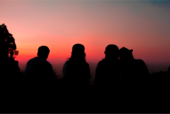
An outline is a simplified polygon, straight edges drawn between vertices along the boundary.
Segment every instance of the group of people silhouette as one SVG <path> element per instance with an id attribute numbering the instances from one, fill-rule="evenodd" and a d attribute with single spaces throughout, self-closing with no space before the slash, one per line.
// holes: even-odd
<path id="1" fill-rule="evenodd" d="M 112 44 L 111 44 L 106 47 L 104 54 L 105 52 L 105 58 L 99 62 L 96 69 L 95 84 L 96 87 L 101 89 L 102 88 L 107 89 L 111 88 L 118 87 L 122 84 L 131 85 L 139 85 L 144 84 L 145 78 L 146 78 L 150 75 L 147 68 L 145 64 L 142 60 L 138 60 L 134 59 L 132 52 L 132 50 L 130 50 L 124 47 L 119 50 L 119 49 L 116 45 Z M 33 58 L 27 62 L 23 80 L 24 88 L 25 86 L 24 90 L 29 93 L 33 93 L 37 92 L 38 94 L 40 90 L 44 91 L 45 87 L 48 91 L 50 89 L 49 88 L 53 87 L 55 82 L 55 77 L 53 74 L 53 69 L 51 64 L 46 60 L 48 56 L 50 51 L 48 47 L 46 46 L 41 46 L 38 50 L 38 54 L 37 52 L 38 57 Z M 81 44 L 75 44 L 72 49 L 72 53 L 70 58 L 66 61 L 63 67 L 63 86 L 66 88 L 70 88 L 67 90 L 72 90 L 78 88 L 82 88 L 79 90 L 83 90 L 89 86 L 89 79 L 91 78 L 90 73 L 90 68 L 88 63 L 86 62 L 85 57 L 86 56 L 85 51 L 85 47 Z M 35 90 L 35 92 L 30 92 L 31 91 L 32 91 Z"/>
<path id="2" fill-rule="evenodd" d="M 94 89 L 91 89 L 89 85 L 89 81 L 91 77 L 89 64 L 86 61 L 85 47 L 81 44 L 75 44 L 72 48 L 71 56 L 65 63 L 63 67 L 63 75 L 62 82 L 61 86 L 57 88 L 56 85 L 55 76 L 53 73 L 53 69 L 51 64 L 46 60 L 51 50 L 46 46 L 42 46 L 38 48 L 37 57 L 30 59 L 27 63 L 23 79 L 23 96 L 30 102 L 31 99 L 35 99 L 46 100 L 43 98 L 48 98 L 48 99 L 56 97 L 56 87 L 59 93 L 57 97 L 64 98 L 66 103 L 74 102 L 80 105 L 80 102 L 85 103 L 89 103 L 89 98 L 93 98 L 94 101 L 99 105 L 106 103 L 106 99 L 112 101 L 115 95 L 120 98 L 121 94 L 117 94 L 121 91 L 128 93 L 129 91 L 134 92 L 141 91 L 140 87 L 144 87 L 147 83 L 147 79 L 150 75 L 146 66 L 142 59 L 137 59 L 139 60 L 134 59 L 132 52 L 134 50 L 130 50 L 124 47 L 120 49 L 114 44 L 109 44 L 106 48 L 104 52 L 106 57 L 98 63 L 96 70 Z M 57 100 L 63 102 L 63 99 Z M 119 102 L 117 98 L 115 102 Z"/>
<path id="3" fill-rule="evenodd" d="M 169 91 L 170 83 L 169 85 L 170 77 L 170 68 L 169 66 L 167 76 L 162 72 L 156 73 L 154 77 L 150 75 L 147 67 L 143 60 L 139 59 L 134 59 L 133 54 L 132 55 L 133 50 L 123 47 L 119 49 L 116 45 L 110 44 L 106 47 L 104 52 L 105 58 L 99 62 L 96 69 L 95 76 L 94 84 L 90 86 L 89 81 L 91 77 L 89 64 L 86 61 L 85 47 L 81 44 L 77 44 L 73 45 L 72 50 L 71 56 L 65 63 L 63 67 L 63 77 L 61 81 L 57 81 L 56 75 L 51 64 L 47 60 L 50 50 L 47 46 L 41 46 L 38 48 L 37 57 L 32 58 L 27 62 L 25 71 L 22 74 L 18 65 L 18 61 L 14 61 L 14 55 L 17 55 L 18 51 L 16 49 L 15 39 L 13 38 L 12 34 L 9 33 L 4 23 L 0 27 L 0 44 L 2 51 L 1 61 L 2 59 L 1 68 L 1 75 L 0 79 L 1 89 L 1 95 L 3 107 L 1 107 L 1 112 L 167 112 L 169 100 Z"/>

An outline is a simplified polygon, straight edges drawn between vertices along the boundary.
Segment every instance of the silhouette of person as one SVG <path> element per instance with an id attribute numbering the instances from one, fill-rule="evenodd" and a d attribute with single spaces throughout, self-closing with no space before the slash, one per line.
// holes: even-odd
<path id="1" fill-rule="evenodd" d="M 65 91 L 63 97 L 64 95 L 65 101 L 66 99 L 71 102 L 73 102 L 69 100 L 71 100 L 78 102 L 86 102 L 81 98 L 86 97 L 88 101 L 88 99 L 86 95 L 88 95 L 89 82 L 90 76 L 90 68 L 88 63 L 86 62 L 85 57 L 86 55 L 84 51 L 85 51 L 85 47 L 81 44 L 75 44 L 72 48 L 71 58 L 68 58 L 70 59 L 66 61 L 63 67 L 63 79 L 64 87 L 63 91 Z M 78 104 L 80 103 L 76 103 Z"/>
<path id="2" fill-rule="evenodd" d="M 68 86 L 73 86 L 77 87 L 79 86 L 83 87 L 87 87 L 89 83 L 90 75 L 90 71 L 89 64 L 86 62 L 85 57 L 86 55 L 84 51 L 85 49 L 83 45 L 81 44 L 75 44 L 72 48 L 72 53 L 71 58 L 67 61 L 65 63 L 63 67 L 63 77 L 65 84 L 70 85 Z"/>
<path id="3" fill-rule="evenodd" d="M 107 46 L 104 53 L 105 53 L 105 58 L 98 63 L 96 70 L 95 82 L 96 86 L 105 87 L 107 86 L 107 88 L 109 87 L 113 88 L 113 85 L 118 84 L 120 80 L 119 65 L 118 53 L 119 49 L 116 45 L 111 44 Z"/>
<path id="4" fill-rule="evenodd" d="M 35 57 L 31 59 L 27 62 L 25 71 L 23 80 L 24 88 L 25 95 L 28 95 L 34 97 L 34 95 L 40 95 L 39 98 L 42 96 L 47 95 L 47 94 L 52 95 L 49 93 L 53 92 L 55 81 L 55 76 L 53 74 L 53 69 L 51 64 L 47 61 L 46 60 L 48 56 L 50 51 L 48 47 L 46 46 L 42 46 L 38 48 L 38 54 L 37 52 L 38 57 Z"/>
<path id="5" fill-rule="evenodd" d="M 148 81 L 150 77 L 150 75 L 147 67 L 143 60 L 139 59 L 134 59 L 133 54 L 132 55 L 133 50 L 130 50 L 124 47 L 122 47 L 119 51 L 119 55 L 121 67 L 121 76 L 122 92 L 122 101 L 127 102 L 131 102 L 133 104 L 144 103 L 148 101 L 149 100 L 148 91 L 149 90 L 150 90 L 148 86 Z"/>
<path id="6" fill-rule="evenodd" d="M 132 52 L 134 50 L 130 50 L 124 47 L 122 47 L 119 52 L 119 56 L 121 64 L 121 79 L 123 86 L 123 90 L 127 95 L 126 94 L 127 99 L 131 99 L 131 102 L 133 97 L 134 102 L 137 102 L 139 99 L 134 100 L 136 96 L 136 98 L 141 98 L 138 96 L 142 96 L 141 101 L 147 100 L 143 98 L 147 98 L 146 93 L 149 89 L 148 86 L 149 72 L 146 65 L 143 60 L 139 59 L 134 59 Z M 135 96 L 134 97 L 134 92 L 140 94 L 138 94 Z M 128 96 L 130 97 L 132 98 L 128 98 Z"/>
<path id="7" fill-rule="evenodd" d="M 117 91 L 121 88 L 119 88 L 120 80 L 120 65 L 118 57 L 119 48 L 115 45 L 114 44 L 110 44 L 105 48 L 104 55 L 105 53 L 105 58 L 100 61 L 99 62 L 96 69 L 95 82 L 96 91 L 95 94 L 96 94 L 94 99 L 95 103 L 96 109 L 108 109 L 110 102 L 108 106 L 108 101 L 111 102 L 113 102 L 118 105 L 119 95 L 118 96 L 119 92 Z M 103 104 L 104 104 L 106 105 L 103 106 Z M 102 105 L 102 108 L 101 106 Z"/>

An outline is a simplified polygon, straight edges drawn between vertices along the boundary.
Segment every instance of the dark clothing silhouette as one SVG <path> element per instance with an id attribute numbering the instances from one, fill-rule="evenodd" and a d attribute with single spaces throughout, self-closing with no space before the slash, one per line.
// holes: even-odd
<path id="1" fill-rule="evenodd" d="M 102 87 L 113 87 L 113 85 L 115 85 L 119 84 L 120 80 L 120 64 L 119 60 L 114 61 L 106 60 L 108 59 L 103 59 L 103 60 L 99 62 L 97 66 L 95 80 L 95 84 Z"/>
<path id="2" fill-rule="evenodd" d="M 145 82 L 149 77 L 149 72 L 147 68 L 147 67 L 143 61 L 144 60 L 137 59 L 139 60 L 134 60 L 126 62 L 122 62 L 121 60 L 121 70 L 122 68 L 121 75 L 122 73 L 121 78 L 122 83 L 126 83 L 130 85 L 132 84 L 134 86 L 133 84 L 146 84 L 146 82 Z"/>
<path id="3" fill-rule="evenodd" d="M 69 60 L 64 64 L 63 71 L 63 77 L 64 87 L 62 92 L 64 101 L 69 103 L 68 105 L 67 103 L 67 109 L 70 110 L 76 110 L 75 107 L 79 108 L 80 109 L 85 108 L 85 104 L 89 103 L 89 95 L 88 91 L 89 85 L 90 73 L 90 69 L 88 63 L 84 62 L 78 62 Z M 72 102 L 76 103 L 74 105 L 70 104 Z"/>
<path id="4" fill-rule="evenodd" d="M 136 104 L 140 102 L 142 103 L 147 102 L 148 96 L 148 91 L 150 90 L 148 86 L 149 78 L 150 75 L 148 71 L 147 67 L 144 62 L 143 60 L 139 59 L 134 59 L 132 52 L 134 50 L 130 50 L 124 47 L 120 49 L 119 54 L 121 65 L 121 78 L 122 96 L 122 100 L 125 102 L 133 102 L 131 103 Z"/>
<path id="5" fill-rule="evenodd" d="M 80 87 L 84 86 L 88 86 L 90 77 L 90 69 L 88 63 L 84 62 L 76 62 L 69 60 L 70 61 L 66 61 L 65 65 L 64 63 L 63 72 L 63 78 L 65 83 L 70 86 L 78 86 L 76 87 L 80 86 L 78 87 L 82 86 Z"/>
<path id="6" fill-rule="evenodd" d="M 144 86 L 149 78 L 149 74 L 150 75 L 146 65 L 143 60 L 139 59 L 134 59 L 132 52 L 134 50 L 130 50 L 124 47 L 120 49 L 119 55 L 121 63 L 121 82 L 126 85 L 124 86 L 130 85 L 134 87 L 137 85 Z"/>
<path id="7" fill-rule="evenodd" d="M 51 64 L 47 61 L 41 58 L 36 57 L 28 61 L 28 63 L 27 63 L 24 75 L 23 82 L 24 86 L 24 90 L 26 93 L 26 94 L 30 93 L 31 94 L 50 94 L 47 92 L 51 92 L 54 87 L 55 80 L 55 76 L 53 74 L 53 70 Z"/>
<path id="8" fill-rule="evenodd" d="M 96 87 L 95 97 L 93 99 L 95 102 L 95 109 L 98 110 L 105 111 L 103 112 L 111 111 L 110 103 L 112 103 L 116 104 L 116 110 L 120 110 L 117 108 L 121 107 L 119 105 L 120 101 L 121 103 L 120 98 L 120 86 L 120 71 L 119 60 L 112 61 L 107 59 L 103 59 L 103 60 L 99 62 L 96 69 L 95 82 L 95 89 Z"/>

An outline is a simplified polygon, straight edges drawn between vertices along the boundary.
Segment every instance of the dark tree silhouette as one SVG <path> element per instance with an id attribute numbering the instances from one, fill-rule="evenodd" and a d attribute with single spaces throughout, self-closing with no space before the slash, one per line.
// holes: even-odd
<path id="1" fill-rule="evenodd" d="M 1 73 L 5 74 L 4 75 L 0 77 L 4 79 L 0 80 L 5 83 L 6 83 L 6 81 L 10 83 L 14 81 L 13 78 L 15 78 L 14 75 L 16 75 L 17 72 L 21 70 L 20 69 L 18 65 L 18 61 L 15 61 L 14 59 L 17 54 L 18 56 L 18 52 L 20 52 L 16 50 L 16 47 L 15 40 L 12 34 L 8 32 L 8 30 L 5 24 L 1 24 L 3 25 L 0 25 L 0 41 L 1 39 L 0 43 L 1 43 L 0 45 L 2 50 L 1 57 L 1 61 L 3 61 L 1 65 Z"/>
<path id="2" fill-rule="evenodd" d="M 3 50 L 2 55 L 4 58 L 4 59 L 8 59 L 10 57 L 15 57 L 12 55 L 18 55 L 18 51 L 16 49 L 15 39 L 14 39 L 12 34 L 8 32 L 7 28 L 5 24 L 1 24 L 3 25 L 0 25 L 0 30 L 1 44 Z"/>
<path id="3" fill-rule="evenodd" d="M 1 24 L 3 25 L 0 25 L 0 44 L 1 54 L 0 58 L 1 62 L 0 66 L 1 66 L 0 70 L 1 70 L 0 82 L 1 86 L 1 95 L 2 95 L 5 102 L 10 101 L 12 102 L 14 100 L 18 102 L 18 100 L 20 93 L 19 94 L 20 90 L 22 77 L 22 72 L 21 74 L 20 69 L 18 65 L 18 61 L 15 61 L 14 59 L 17 54 L 18 56 L 18 52 L 20 52 L 16 50 L 16 45 L 15 40 L 12 34 L 8 32 L 8 30 L 5 24 Z"/>

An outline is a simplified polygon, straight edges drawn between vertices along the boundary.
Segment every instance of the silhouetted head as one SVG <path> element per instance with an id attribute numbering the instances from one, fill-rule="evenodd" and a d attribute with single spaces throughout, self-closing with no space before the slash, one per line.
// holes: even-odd
<path id="1" fill-rule="evenodd" d="M 116 45 L 112 44 L 109 44 L 106 48 L 104 53 L 105 53 L 107 59 L 118 59 L 118 55 L 119 49 Z"/>
<path id="2" fill-rule="evenodd" d="M 37 52 L 38 57 L 46 60 L 48 56 L 50 51 L 48 47 L 46 46 L 42 46 L 38 48 L 38 54 Z"/>
<path id="3" fill-rule="evenodd" d="M 81 44 L 75 44 L 72 48 L 72 54 L 71 58 L 82 59 L 86 58 L 85 57 L 85 53 L 84 50 L 85 52 L 85 47 Z"/>
<path id="4" fill-rule="evenodd" d="M 122 47 L 119 51 L 119 56 L 121 60 L 129 61 L 130 60 L 134 60 L 132 52 L 134 51 L 132 49 L 130 50 L 124 47 Z"/>

